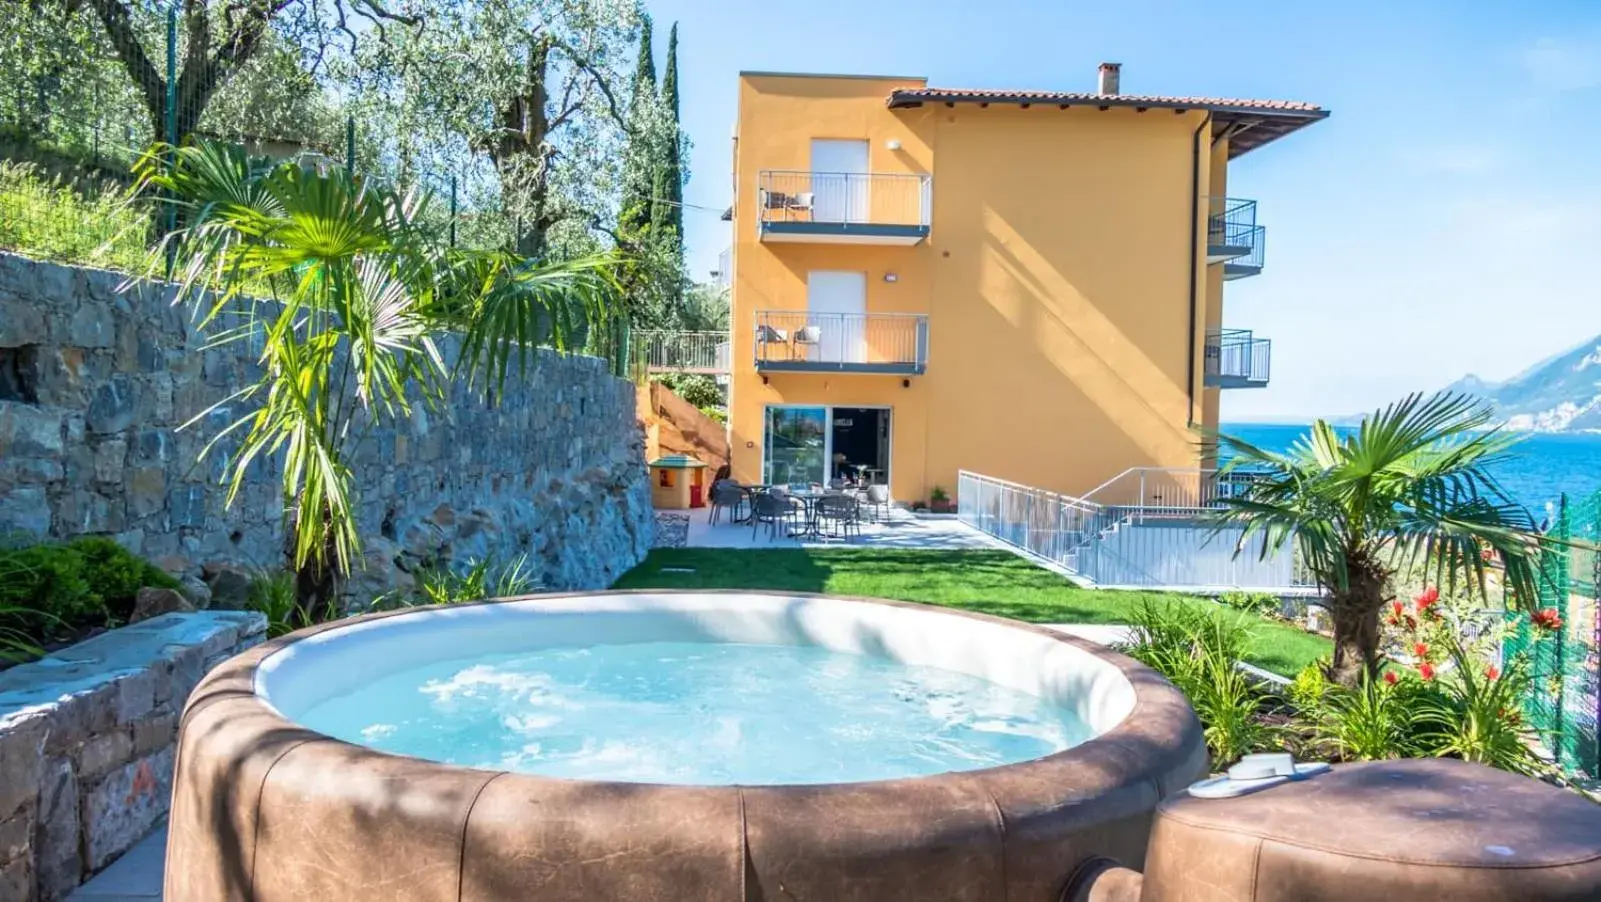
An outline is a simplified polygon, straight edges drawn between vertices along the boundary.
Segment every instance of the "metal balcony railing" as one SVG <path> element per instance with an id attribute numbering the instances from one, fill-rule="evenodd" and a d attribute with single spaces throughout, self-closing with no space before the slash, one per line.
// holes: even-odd
<path id="1" fill-rule="evenodd" d="M 635 352 L 641 359 L 649 372 L 682 372 L 721 375 L 730 373 L 730 335 L 725 332 L 694 332 L 638 331 L 631 336 Z"/>
<path id="2" fill-rule="evenodd" d="M 844 173 L 767 170 L 759 174 L 758 214 L 763 238 L 789 240 L 835 240 L 846 236 L 859 241 L 879 240 L 885 243 L 916 243 L 928 234 L 931 221 L 931 176 L 925 174 L 883 173 Z"/>
<path id="3" fill-rule="evenodd" d="M 1264 265 L 1265 227 L 1257 224 L 1257 201 L 1213 196 L 1210 200 L 1207 230 L 1207 245 L 1208 263 L 1224 263 L 1224 278 L 1238 278 L 1258 274 Z"/>
<path id="4" fill-rule="evenodd" d="M 755 367 L 760 371 L 832 372 L 909 375 L 920 375 L 926 371 L 929 325 L 925 314 L 869 314 L 766 310 L 757 312 L 754 340 Z"/>
<path id="5" fill-rule="evenodd" d="M 1205 347 L 1205 385 L 1223 388 L 1264 388 L 1270 380 L 1271 356 L 1271 340 L 1254 338 L 1252 331 L 1235 329 L 1215 331 L 1208 335 Z"/>

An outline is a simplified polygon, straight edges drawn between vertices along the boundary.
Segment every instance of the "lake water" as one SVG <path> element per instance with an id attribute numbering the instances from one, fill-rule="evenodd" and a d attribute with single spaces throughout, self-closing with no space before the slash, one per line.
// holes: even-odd
<path id="1" fill-rule="evenodd" d="M 1547 511 L 1547 505 L 1565 492 L 1571 501 L 1601 489 L 1601 434 L 1556 434 L 1526 433 L 1522 442 L 1512 450 L 1509 460 L 1495 468 L 1495 474 L 1505 488 L 1515 499 L 1529 507 L 1539 519 Z M 1257 424 L 1224 424 L 1220 430 L 1269 450 L 1283 451 L 1296 439 L 1306 433 L 1308 427 L 1303 425 Z"/>

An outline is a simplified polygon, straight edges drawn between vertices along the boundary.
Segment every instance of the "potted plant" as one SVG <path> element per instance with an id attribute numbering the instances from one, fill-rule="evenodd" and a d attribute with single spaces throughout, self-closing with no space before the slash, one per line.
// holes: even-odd
<path id="1" fill-rule="evenodd" d="M 941 486 L 935 485 L 930 492 L 929 509 L 934 513 L 954 513 L 955 507 L 949 496 Z"/>

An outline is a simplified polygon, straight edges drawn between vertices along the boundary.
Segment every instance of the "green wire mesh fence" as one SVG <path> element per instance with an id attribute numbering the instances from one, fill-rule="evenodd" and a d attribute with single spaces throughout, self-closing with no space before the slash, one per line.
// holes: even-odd
<path id="1" fill-rule="evenodd" d="M 0 23 L 0 174 L 0 248 L 44 259 L 123 270 L 139 268 L 146 249 L 172 222 L 151 222 L 150 213 L 124 204 L 135 162 L 154 144 L 216 139 L 241 145 L 252 155 L 319 166 L 340 166 L 432 197 L 424 213 L 455 246 L 514 247 L 522 225 L 504 210 L 494 166 L 461 139 L 415 146 L 396 117 L 364 114 L 360 121 L 316 85 L 287 41 L 270 28 L 261 38 L 267 44 L 219 85 L 205 84 L 188 62 L 191 23 L 174 4 L 135 4 L 118 42 L 84 4 L 30 4 Z"/>
<path id="2" fill-rule="evenodd" d="M 108 29 L 86 4 L 26 4 L 0 22 L 0 168 L 0 249 L 41 259 L 126 272 L 145 272 L 148 251 L 173 224 L 174 211 L 127 204 L 134 165 L 153 145 L 210 139 L 238 144 L 254 156 L 320 167 L 339 167 L 405 190 L 428 194 L 419 217 L 454 247 L 519 250 L 525 222 L 508 212 L 496 169 L 483 152 L 458 135 L 416 135 L 398 98 L 392 109 L 367 101 L 358 116 L 340 106 L 339 93 L 320 89 L 289 40 L 270 27 L 248 62 L 217 84 L 206 84 L 190 57 L 190 37 L 197 25 L 186 4 L 132 3 L 121 33 Z M 607 361 L 615 374 L 631 379 L 636 368 L 628 350 L 627 323 L 619 319 L 592 328 L 578 347 Z"/>
<path id="3" fill-rule="evenodd" d="M 1601 558 L 1594 546 L 1601 538 L 1601 491 L 1575 502 L 1562 495 L 1546 531 L 1537 609 L 1555 612 L 1562 626 L 1555 630 L 1537 627 L 1528 613 L 1509 614 L 1511 627 L 1503 646 L 1504 655 L 1526 655 L 1534 677 L 1534 689 L 1524 702 L 1524 714 L 1560 768 L 1571 776 L 1588 779 L 1601 778 L 1601 744 L 1598 740 L 1598 718 L 1601 714 L 1601 686 L 1598 682 L 1597 584 L 1601 579 Z"/>

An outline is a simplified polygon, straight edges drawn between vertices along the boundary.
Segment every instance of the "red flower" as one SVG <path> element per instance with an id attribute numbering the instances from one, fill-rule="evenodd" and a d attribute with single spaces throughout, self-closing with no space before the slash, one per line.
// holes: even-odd
<path id="1" fill-rule="evenodd" d="M 1428 645 L 1423 642 L 1417 642 L 1413 647 L 1413 652 L 1415 657 L 1421 659 L 1426 659 L 1428 655 L 1429 649 Z"/>
<path id="2" fill-rule="evenodd" d="M 1418 611 L 1424 611 L 1439 600 L 1439 590 L 1435 587 L 1431 586 L 1426 588 L 1423 592 L 1416 596 L 1414 600 Z"/>
<path id="3" fill-rule="evenodd" d="M 1487 547 L 1483 549 L 1482 548 L 1480 556 L 1482 561 L 1488 563 L 1493 561 L 1495 556 L 1495 549 Z"/>
<path id="4" fill-rule="evenodd" d="M 1500 669 L 1493 664 L 1490 664 L 1485 671 L 1485 676 L 1487 680 L 1493 681 L 1497 679 L 1501 673 Z"/>
<path id="5" fill-rule="evenodd" d="M 1537 628 L 1554 631 L 1561 629 L 1563 622 L 1559 614 L 1555 608 L 1546 608 L 1535 612 L 1531 616 L 1531 623 Z"/>
<path id="6" fill-rule="evenodd" d="M 1394 600 L 1392 603 L 1392 608 L 1394 616 L 1399 617 L 1404 613 L 1404 608 L 1403 603 L 1399 600 Z"/>
<path id="7" fill-rule="evenodd" d="M 1386 671 L 1383 676 L 1386 683 L 1392 685 L 1396 684 L 1398 681 L 1398 677 L 1396 673 L 1392 671 Z"/>
<path id="8" fill-rule="evenodd" d="M 1429 662 L 1424 662 L 1418 668 L 1419 675 L 1425 682 L 1432 681 L 1435 675 L 1434 667 Z"/>

